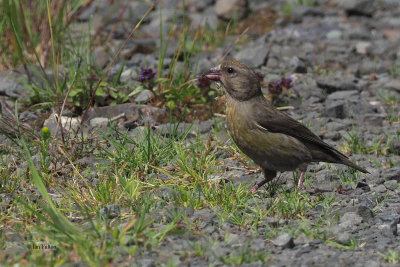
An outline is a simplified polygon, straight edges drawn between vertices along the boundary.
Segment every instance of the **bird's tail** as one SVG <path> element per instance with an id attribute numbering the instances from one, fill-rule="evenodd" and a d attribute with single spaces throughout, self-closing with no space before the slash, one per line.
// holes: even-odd
<path id="1" fill-rule="evenodd" d="M 343 158 L 341 163 L 342 163 L 361 172 L 365 173 L 369 173 L 366 169 L 359 166 L 348 159 L 347 158 Z"/>
<path id="2" fill-rule="evenodd" d="M 335 149 L 330 151 L 334 153 L 332 154 L 335 154 L 335 159 L 336 157 L 337 161 L 336 163 L 340 163 L 346 165 L 359 171 L 365 173 L 369 173 L 366 169 L 359 166 L 353 162 L 349 160 L 349 158 L 345 155 Z"/>

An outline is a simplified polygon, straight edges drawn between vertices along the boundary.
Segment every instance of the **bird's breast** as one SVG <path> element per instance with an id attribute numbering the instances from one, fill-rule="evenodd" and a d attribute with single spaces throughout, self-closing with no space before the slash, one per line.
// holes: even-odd
<path id="1" fill-rule="evenodd" d="M 263 140 L 259 138 L 255 124 L 252 120 L 250 116 L 251 114 L 248 108 L 245 104 L 241 102 L 232 103 L 228 103 L 226 111 L 227 127 L 233 140 L 240 149 L 248 156 L 257 162 L 257 154 L 261 153 L 264 154 L 264 150 L 262 147 L 258 146 Z M 265 146 L 264 142 L 261 146 Z"/>
<path id="2" fill-rule="evenodd" d="M 282 171 L 297 169 L 300 164 L 310 161 L 311 157 L 310 153 L 303 143 L 294 137 L 281 133 L 270 132 L 266 129 L 262 129 L 251 116 L 253 106 L 247 103 L 237 101 L 236 103 L 228 99 L 226 112 L 227 126 L 231 136 L 238 147 L 257 164 L 266 169 Z"/>

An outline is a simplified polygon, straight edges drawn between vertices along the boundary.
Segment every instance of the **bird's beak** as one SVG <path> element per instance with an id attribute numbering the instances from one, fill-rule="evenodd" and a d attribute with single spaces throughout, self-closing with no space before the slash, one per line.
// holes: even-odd
<path id="1" fill-rule="evenodd" d="M 218 67 L 211 68 L 207 73 L 206 72 L 204 76 L 209 79 L 215 81 L 220 81 L 221 76 L 220 73 L 220 66 L 216 66 Z"/>

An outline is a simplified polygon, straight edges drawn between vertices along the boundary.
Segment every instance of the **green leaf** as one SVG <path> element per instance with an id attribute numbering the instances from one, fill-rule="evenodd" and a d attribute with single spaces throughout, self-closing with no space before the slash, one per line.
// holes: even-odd
<path id="1" fill-rule="evenodd" d="M 105 91 L 100 87 L 96 90 L 96 96 L 106 97 L 105 96 L 107 95 Z"/>
<path id="2" fill-rule="evenodd" d="M 112 90 L 110 90 L 109 94 L 112 98 L 116 99 L 118 96 L 118 94 Z"/>
<path id="3" fill-rule="evenodd" d="M 155 80 L 156 85 L 157 84 L 166 83 L 170 81 L 170 79 L 168 78 L 159 78 Z"/>
<path id="4" fill-rule="evenodd" d="M 171 100 L 167 102 L 167 107 L 171 109 L 171 110 L 175 108 L 176 106 L 174 101 Z"/>
<path id="5" fill-rule="evenodd" d="M 108 82 L 104 81 L 102 81 L 99 86 L 100 87 L 108 87 L 109 86 Z"/>
<path id="6" fill-rule="evenodd" d="M 145 88 L 144 89 L 143 85 L 140 85 L 134 89 L 128 96 L 129 97 L 135 96 L 136 95 L 143 91 Z"/>
<path id="7" fill-rule="evenodd" d="M 78 88 L 75 89 L 70 91 L 69 96 L 73 97 L 79 95 L 77 94 L 81 94 L 83 91 L 82 89 Z"/>

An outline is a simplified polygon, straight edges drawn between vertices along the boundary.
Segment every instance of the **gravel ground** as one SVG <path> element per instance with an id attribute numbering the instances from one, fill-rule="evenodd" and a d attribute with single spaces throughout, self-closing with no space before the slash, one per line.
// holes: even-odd
<path id="1" fill-rule="evenodd" d="M 399 253 L 400 201 L 400 128 L 399 120 L 400 76 L 400 3 L 395 0 L 325 0 L 315 0 L 310 6 L 294 5 L 287 12 L 287 1 L 252 1 L 240 9 L 238 28 L 249 23 L 248 40 L 245 44 L 231 46 L 238 36 L 231 36 L 222 48 L 199 54 L 199 73 L 217 64 L 216 60 L 229 50 L 228 56 L 251 64 L 258 71 L 266 74 L 265 83 L 278 80 L 282 75 L 294 78 L 294 86 L 288 95 L 280 97 L 281 105 L 293 107 L 287 113 L 306 124 L 326 142 L 338 148 L 353 145 L 350 158 L 368 170 L 370 174 L 354 173 L 342 166 L 321 163 L 309 166 L 306 189 L 301 192 L 303 201 L 309 203 L 325 198 L 320 204 L 305 209 L 303 214 L 292 216 L 269 215 L 250 225 L 237 224 L 218 206 L 198 209 L 189 205 L 175 206 L 161 206 L 152 211 L 151 216 L 155 218 L 152 227 L 162 229 L 168 226 L 171 214 L 177 210 L 183 214 L 182 229 L 175 234 L 168 234 L 159 245 L 151 248 L 140 247 L 133 258 L 122 248 L 116 247 L 113 265 L 160 266 L 168 265 L 183 266 L 228 265 L 263 266 L 393 266 L 383 257 L 392 251 Z M 129 74 L 144 65 L 156 69 L 158 62 L 159 13 L 155 10 L 146 20 L 142 29 L 148 37 L 131 41 L 123 51 L 122 55 L 132 55 L 126 62 L 121 78 L 124 83 L 134 82 Z M 108 126 L 108 118 L 116 116 L 125 110 L 134 110 L 132 114 L 151 114 L 158 133 L 165 134 L 171 125 L 156 121 L 157 114 L 164 114 L 166 110 L 144 105 L 124 104 L 91 111 L 85 131 L 89 133 Z M 207 17 L 210 28 L 216 28 L 219 20 L 230 16 L 230 7 L 240 6 L 248 1 L 189 1 L 185 3 L 193 26 L 202 25 Z M 218 179 L 228 179 L 236 187 L 244 183 L 250 187 L 261 178 L 261 173 L 245 170 L 242 162 L 222 152 L 218 155 L 220 172 L 216 174 Z M 254 197 L 248 207 L 243 207 L 243 214 L 252 218 L 256 215 L 253 206 L 268 210 L 278 194 L 294 190 L 293 173 L 282 173 L 276 183 L 278 188 L 275 194 L 263 188 Z M 113 38 L 117 44 L 126 37 L 126 29 L 121 25 L 115 30 L 105 2 L 95 1 L 93 5 L 81 12 L 76 29 L 84 28 L 92 13 L 96 19 L 109 18 L 111 24 L 104 31 L 114 29 Z M 7 71 L 0 74 L 1 116 L 7 116 L 6 105 L 13 106 L 10 98 L 22 99 L 27 89 L 9 78 Z M 57 126 L 47 112 L 30 110 L 20 114 L 20 120 L 33 128 L 33 122 L 44 116 L 48 119 L 43 123 L 54 133 Z M 196 132 L 205 139 L 217 123 L 224 125 L 222 118 L 194 122 L 190 136 L 193 140 Z M 181 15 L 181 1 L 162 1 L 163 22 L 170 23 L 175 11 Z M 126 23 L 134 24 L 149 6 L 146 2 L 132 1 L 126 6 L 120 5 L 134 12 Z M 99 211 L 117 217 L 123 212 L 118 205 L 110 205 Z M 117 127 L 130 129 L 129 136 L 136 136 L 141 128 L 127 124 L 128 118 Z M 272 30 L 268 31 L 253 21 L 261 21 L 271 15 Z M 167 68 L 178 43 L 172 40 L 165 62 Z M 102 64 L 110 59 L 99 47 L 97 60 Z M 146 102 L 153 96 L 147 92 L 139 94 L 137 102 Z M 157 193 L 161 199 L 172 195 L 167 189 Z M 122 63 L 118 61 L 110 73 L 117 73 Z M 178 130 L 182 132 L 192 124 L 183 122 Z M 90 158 L 80 160 L 90 167 L 94 159 Z M 223 128 L 218 134 L 230 142 Z M 72 129 L 75 122 L 66 114 L 65 118 L 71 120 Z M 3 196 L 3 203 L 7 202 L 7 196 Z"/>

